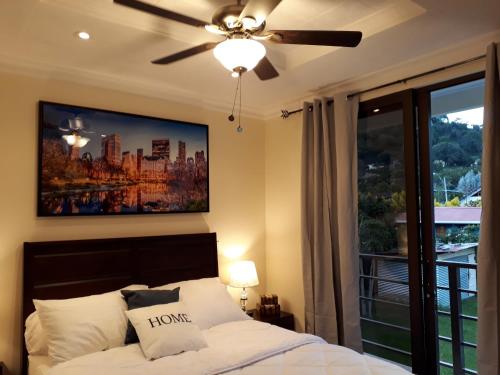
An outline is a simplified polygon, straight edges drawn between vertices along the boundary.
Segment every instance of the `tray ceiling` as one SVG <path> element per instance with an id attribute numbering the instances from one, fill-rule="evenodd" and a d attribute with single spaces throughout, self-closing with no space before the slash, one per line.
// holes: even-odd
<path id="1" fill-rule="evenodd" d="M 217 107 L 231 106 L 235 82 L 210 52 L 167 66 L 154 66 L 148 61 L 208 41 L 222 40 L 202 30 L 169 21 L 113 4 L 112 0 L 16 0 L 4 2 L 0 14 L 0 65 L 42 71 L 47 75 L 64 79 L 70 78 L 130 91 L 148 93 L 182 101 L 195 100 Z M 373 72 L 489 32 L 500 29 L 500 6 L 497 0 L 439 0 L 283 0 L 267 20 L 268 28 L 359 30 L 364 34 L 362 43 L 356 49 L 305 46 L 273 45 L 267 43 L 268 55 L 280 72 L 280 78 L 263 82 L 257 79 L 252 72 L 243 77 L 244 104 L 251 113 L 268 113 L 283 104 L 312 92 L 323 86 Z M 153 4 L 208 21 L 215 10 L 229 1 L 221 0 L 149 0 Z M 93 37 L 88 41 L 77 40 L 74 34 L 80 30 L 87 30 Z"/>

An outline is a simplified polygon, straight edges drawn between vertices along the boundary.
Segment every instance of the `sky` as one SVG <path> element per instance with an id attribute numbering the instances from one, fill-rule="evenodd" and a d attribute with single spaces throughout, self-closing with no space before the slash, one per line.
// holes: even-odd
<path id="1" fill-rule="evenodd" d="M 469 125 L 483 125 L 483 114 L 484 110 L 483 106 L 478 108 L 472 109 L 464 111 L 446 114 L 450 122 L 458 122 L 465 123 Z"/>
<path id="2" fill-rule="evenodd" d="M 178 140 L 186 142 L 186 155 L 194 157 L 195 151 L 204 151 L 207 156 L 207 141 L 206 137 L 207 131 L 206 127 L 180 123 L 173 120 L 168 120 L 144 118 L 101 111 L 84 109 L 77 107 L 53 105 L 46 105 L 44 111 L 44 120 L 48 123 L 59 125 L 66 119 L 78 116 L 82 118 L 86 127 L 90 132 L 82 135 L 91 139 L 89 143 L 81 149 L 81 153 L 90 152 L 94 158 L 101 156 L 101 143 L 102 135 L 120 134 L 121 140 L 121 152 L 129 151 L 135 155 L 137 148 L 144 148 L 144 155 L 151 155 L 152 151 L 151 140 L 156 139 L 170 139 L 170 159 L 174 161 L 178 153 Z"/>

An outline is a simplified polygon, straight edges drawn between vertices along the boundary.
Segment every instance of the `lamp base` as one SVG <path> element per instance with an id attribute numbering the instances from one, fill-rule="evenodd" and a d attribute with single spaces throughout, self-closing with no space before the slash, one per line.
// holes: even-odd
<path id="1" fill-rule="evenodd" d="M 240 305 L 242 310 L 245 311 L 246 311 L 246 306 L 248 299 L 247 291 L 244 287 L 240 295 Z"/>

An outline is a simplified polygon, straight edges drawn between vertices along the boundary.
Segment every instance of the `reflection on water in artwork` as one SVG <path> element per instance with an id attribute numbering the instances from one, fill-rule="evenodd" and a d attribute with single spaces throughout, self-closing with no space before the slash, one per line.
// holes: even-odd
<path id="1" fill-rule="evenodd" d="M 73 214 L 99 214 L 155 212 L 203 211 L 207 209 L 205 200 L 206 194 L 202 188 L 186 191 L 174 184 L 156 183 L 140 183 L 135 185 L 119 186 L 99 186 L 98 190 L 94 188 L 89 188 L 48 192 L 42 195 L 43 212 L 56 215 Z"/>

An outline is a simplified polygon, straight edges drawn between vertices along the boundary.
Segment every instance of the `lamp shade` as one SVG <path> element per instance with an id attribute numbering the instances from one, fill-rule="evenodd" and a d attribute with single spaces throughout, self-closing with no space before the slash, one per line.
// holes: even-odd
<path id="1" fill-rule="evenodd" d="M 241 39 L 228 39 L 218 44 L 213 51 L 214 55 L 221 63 L 225 68 L 231 71 L 234 71 L 238 68 L 244 68 L 248 71 L 252 70 L 266 54 L 266 50 L 264 46 L 257 41 L 250 39 Z"/>
<path id="2" fill-rule="evenodd" d="M 239 261 L 231 265 L 230 270 L 230 286 L 235 287 L 241 288 L 257 286 L 259 282 L 255 265 L 254 261 Z"/>

